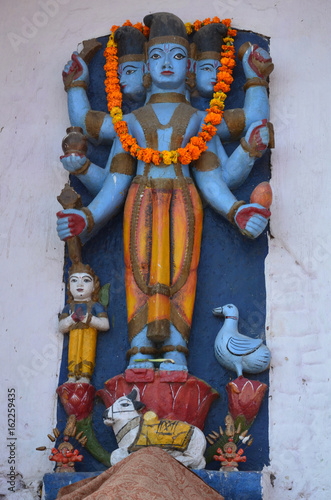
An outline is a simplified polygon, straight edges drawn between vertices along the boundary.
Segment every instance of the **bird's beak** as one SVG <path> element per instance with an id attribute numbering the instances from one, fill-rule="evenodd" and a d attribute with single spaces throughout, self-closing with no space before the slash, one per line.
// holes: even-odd
<path id="1" fill-rule="evenodd" d="M 223 314 L 223 308 L 221 307 L 217 307 L 219 308 L 214 308 L 212 312 L 213 312 L 214 315 L 218 316 L 222 316 Z"/>

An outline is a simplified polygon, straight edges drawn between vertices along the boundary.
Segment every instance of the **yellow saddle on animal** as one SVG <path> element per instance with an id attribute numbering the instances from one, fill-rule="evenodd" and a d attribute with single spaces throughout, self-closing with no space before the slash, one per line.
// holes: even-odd
<path id="1" fill-rule="evenodd" d="M 187 448 L 194 430 L 194 426 L 181 421 L 165 419 L 159 419 L 157 415 L 152 411 L 148 411 L 142 416 L 138 433 L 136 439 L 129 448 L 129 452 L 133 452 L 143 447 L 150 446 L 157 446 L 166 449 L 178 450 L 184 452 Z"/>

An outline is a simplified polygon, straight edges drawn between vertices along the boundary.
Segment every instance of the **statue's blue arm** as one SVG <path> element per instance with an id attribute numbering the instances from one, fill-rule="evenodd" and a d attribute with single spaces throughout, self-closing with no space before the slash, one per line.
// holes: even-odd
<path id="1" fill-rule="evenodd" d="M 67 89 L 68 110 L 70 121 L 72 126 L 77 126 L 81 127 L 90 140 L 96 144 L 111 144 L 116 135 L 110 115 L 106 113 L 92 110 L 87 96 L 86 89 L 89 83 L 89 75 L 88 68 L 84 61 L 75 53 L 72 54 L 72 60 L 67 63 L 64 68 L 63 74 L 64 82 L 67 75 L 76 68 L 79 70 L 79 76 L 73 79 L 73 85 Z"/>
<path id="2" fill-rule="evenodd" d="M 243 109 L 237 109 L 225 111 L 224 118 L 218 128 L 217 135 L 224 141 L 229 141 L 235 139 L 234 135 L 238 131 L 240 136 L 246 134 L 250 126 L 255 122 L 265 119 L 269 122 L 270 111 L 267 88 L 268 86 L 266 78 L 271 72 L 273 67 L 270 55 L 263 49 L 255 45 L 248 44 L 248 47 L 243 56 L 242 63 L 244 72 L 247 80 L 245 87 L 245 96 Z M 254 63 L 258 58 L 260 65 L 258 69 Z M 233 128 L 233 124 L 239 119 L 238 125 Z M 259 71 L 266 71 L 265 76 Z M 239 127 L 243 127 L 241 133 Z"/>
<path id="3" fill-rule="evenodd" d="M 89 205 L 85 211 L 72 209 L 62 211 L 61 215 L 58 215 L 58 224 L 57 228 L 58 234 L 61 240 L 65 240 L 78 234 L 83 244 L 97 233 L 120 209 L 125 201 L 126 195 L 134 174 L 134 166 L 132 166 L 130 174 L 115 171 L 111 168 L 114 160 L 115 164 L 120 159 L 133 161 L 131 156 L 123 150 L 120 140 L 116 139 L 113 145 L 111 154 L 106 167 L 107 173 L 101 189 Z M 93 221 L 93 225 L 91 227 L 91 217 Z M 85 213 L 87 209 L 90 216 Z"/>

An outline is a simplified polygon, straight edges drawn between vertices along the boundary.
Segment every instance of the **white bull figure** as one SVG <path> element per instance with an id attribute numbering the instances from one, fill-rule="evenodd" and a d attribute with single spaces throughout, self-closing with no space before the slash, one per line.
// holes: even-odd
<path id="1" fill-rule="evenodd" d="M 104 411 L 103 418 L 104 424 L 113 428 L 119 448 L 112 452 L 111 457 L 111 465 L 114 465 L 126 457 L 131 453 L 143 447 L 150 446 L 158 446 L 165 450 L 185 466 L 196 469 L 200 469 L 204 468 L 206 464 L 204 456 L 204 452 L 206 447 L 206 440 L 202 431 L 196 427 L 181 421 L 164 419 L 159 419 L 155 413 L 150 411 L 145 413 L 143 416 L 137 412 L 146 406 L 137 399 L 138 393 L 135 388 L 131 393 L 116 400 L 114 404 Z"/>

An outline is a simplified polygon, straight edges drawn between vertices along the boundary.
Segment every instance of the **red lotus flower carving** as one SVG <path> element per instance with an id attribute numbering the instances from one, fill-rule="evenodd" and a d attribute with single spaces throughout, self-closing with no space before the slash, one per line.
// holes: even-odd
<path id="1" fill-rule="evenodd" d="M 91 412 L 92 412 L 95 393 L 95 388 L 91 385 L 87 383 L 65 383 L 59 387 L 56 392 L 57 392 L 68 416 L 75 415 L 77 420 L 81 420 L 88 417 Z"/>
<path id="2" fill-rule="evenodd" d="M 167 382 L 161 381 L 159 372 L 156 370 L 154 380 L 152 383 L 145 382 L 127 383 L 123 374 L 117 376 L 105 382 L 105 389 L 97 390 L 97 396 L 100 396 L 107 408 L 113 404 L 119 397 L 129 394 L 134 387 L 139 389 L 140 399 L 147 407 L 144 411 L 151 410 L 155 412 L 159 418 L 167 418 L 173 420 L 180 420 L 203 429 L 205 420 L 212 402 L 219 397 L 218 393 L 209 385 L 203 381 L 189 374 L 186 383 L 174 382 Z"/>
<path id="3" fill-rule="evenodd" d="M 241 376 L 227 384 L 226 388 L 228 396 L 229 406 L 229 412 L 234 420 L 240 415 L 244 416 L 249 426 L 256 416 L 258 412 L 264 396 L 267 389 L 267 385 L 258 381 L 253 381 Z"/>

